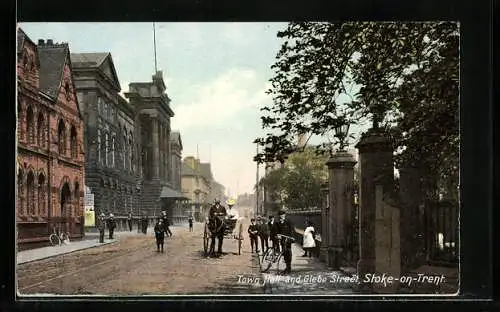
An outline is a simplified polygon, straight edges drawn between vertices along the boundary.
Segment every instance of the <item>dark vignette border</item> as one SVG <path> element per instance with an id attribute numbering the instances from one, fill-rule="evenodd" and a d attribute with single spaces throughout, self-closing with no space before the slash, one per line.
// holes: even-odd
<path id="1" fill-rule="evenodd" d="M 491 246 L 492 169 L 492 108 L 490 94 L 490 78 L 491 0 L 478 0 L 465 3 L 453 0 L 439 1 L 434 0 L 416 1 L 381 0 L 364 1 L 310 0 L 306 2 L 292 1 L 270 1 L 258 0 L 242 2 L 234 1 L 196 0 L 140 1 L 104 1 L 88 0 L 71 2 L 59 0 L 46 1 L 28 0 L 18 1 L 17 16 L 13 16 L 15 0 L 1 2 L 9 6 L 1 12 L 10 13 L 7 19 L 2 19 L 6 25 L 9 44 L 3 46 L 8 57 L 1 57 L 6 61 L 4 77 L 10 78 L 1 80 L 8 105 L 2 105 L 0 129 L 6 147 L 1 155 L 6 158 L 1 162 L 4 181 L 1 226 L 2 236 L 3 255 L 1 264 L 0 289 L 2 296 L 2 310 L 9 307 L 17 310 L 34 309 L 51 311 L 100 307 L 108 311 L 120 309 L 133 310 L 201 309 L 256 310 L 260 305 L 250 305 L 245 297 L 235 301 L 220 303 L 207 296 L 205 301 L 180 299 L 162 303 L 155 299 L 127 302 L 105 298 L 87 301 L 70 299 L 60 302 L 45 300 L 17 302 L 15 306 L 14 251 L 15 226 L 14 221 L 15 131 L 15 20 L 28 22 L 65 21 L 243 21 L 332 20 L 458 20 L 461 24 L 461 160 L 461 193 L 462 208 L 461 212 L 462 266 L 461 291 L 464 299 L 489 298 L 492 294 L 492 250 L 500 250 Z M 379 306 L 380 302 L 353 297 L 329 302 L 308 301 L 314 310 L 338 309 L 356 309 Z M 436 309 L 442 310 L 447 304 L 458 305 L 453 299 L 446 303 L 422 297 L 418 303 L 411 298 L 384 303 L 383 309 L 391 310 L 395 308 Z M 283 302 L 267 302 L 265 307 L 271 309 L 292 307 L 297 304 L 287 297 L 282 297 Z M 487 302 L 460 302 L 468 309 L 487 309 Z"/>

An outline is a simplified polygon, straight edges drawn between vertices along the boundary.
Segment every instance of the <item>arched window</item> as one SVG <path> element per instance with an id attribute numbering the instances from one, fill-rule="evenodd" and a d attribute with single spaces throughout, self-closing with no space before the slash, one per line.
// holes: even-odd
<path id="1" fill-rule="evenodd" d="M 28 58 L 27 51 L 25 51 L 23 57 L 23 68 L 26 70 L 28 67 L 29 62 Z"/>
<path id="2" fill-rule="evenodd" d="M 135 163 L 134 165 L 135 160 L 134 153 L 135 155 L 134 147 L 134 143 L 133 145 L 132 139 L 129 139 L 131 160 L 131 169 L 132 173 L 135 173 Z"/>
<path id="3" fill-rule="evenodd" d="M 37 142 L 38 146 L 43 147 L 45 147 L 45 121 L 44 116 L 41 112 L 38 114 L 37 127 Z"/>
<path id="4" fill-rule="evenodd" d="M 64 122 L 62 119 L 59 121 L 58 130 L 58 146 L 59 154 L 64 155 L 65 155 L 66 151 L 66 131 Z"/>
<path id="5" fill-rule="evenodd" d="M 133 147 L 131 138 L 129 138 L 128 141 L 128 167 L 129 171 L 132 171 L 132 151 Z"/>
<path id="6" fill-rule="evenodd" d="M 101 138 L 101 132 L 99 128 L 97 131 L 97 155 L 98 163 L 102 163 L 101 154 L 101 143 L 102 145 Z"/>
<path id="7" fill-rule="evenodd" d="M 40 172 L 38 179 L 38 215 L 45 215 L 45 207 L 47 201 L 46 198 L 46 192 L 45 177 L 42 172 L 41 174 Z"/>
<path id="8" fill-rule="evenodd" d="M 127 154 L 127 143 L 126 134 L 123 138 L 122 150 L 123 150 L 122 156 L 123 164 L 123 170 L 126 170 Z"/>
<path id="9" fill-rule="evenodd" d="M 18 215 L 24 215 L 25 213 L 24 208 L 25 200 L 24 195 L 25 191 L 24 178 L 24 173 L 23 171 L 20 167 L 18 170 L 17 182 L 18 192 L 18 204 L 17 202 L 18 208 Z"/>
<path id="10" fill-rule="evenodd" d="M 78 147 L 77 142 L 77 134 L 76 129 L 74 125 L 72 125 L 70 135 L 71 157 L 76 158 L 77 156 L 77 151 Z"/>
<path id="11" fill-rule="evenodd" d="M 34 115 L 33 110 L 31 106 L 29 106 L 27 110 L 26 121 L 26 126 L 27 140 L 29 144 L 33 144 L 34 142 Z"/>
<path id="12" fill-rule="evenodd" d="M 33 172 L 31 170 L 28 172 L 27 179 L 27 212 L 30 216 L 35 214 L 35 181 Z"/>

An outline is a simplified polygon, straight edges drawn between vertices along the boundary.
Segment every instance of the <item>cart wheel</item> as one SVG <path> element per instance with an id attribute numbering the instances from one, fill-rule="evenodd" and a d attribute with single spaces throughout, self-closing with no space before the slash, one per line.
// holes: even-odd
<path id="1" fill-rule="evenodd" d="M 210 235 L 208 228 L 208 226 L 205 222 L 204 233 L 203 239 L 204 255 L 207 256 L 208 256 L 209 246 Z"/>
<path id="2" fill-rule="evenodd" d="M 241 251 L 243 236 L 243 228 L 241 223 L 239 226 L 238 243 L 238 255 L 241 255 Z"/>

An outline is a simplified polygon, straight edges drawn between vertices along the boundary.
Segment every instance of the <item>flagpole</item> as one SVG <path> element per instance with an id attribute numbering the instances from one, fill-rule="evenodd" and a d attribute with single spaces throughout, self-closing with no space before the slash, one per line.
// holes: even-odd
<path id="1" fill-rule="evenodd" d="M 154 52 L 155 68 L 155 74 L 157 71 L 157 60 L 156 47 L 156 43 L 155 26 L 155 22 L 153 22 L 153 32 L 154 48 Z"/>

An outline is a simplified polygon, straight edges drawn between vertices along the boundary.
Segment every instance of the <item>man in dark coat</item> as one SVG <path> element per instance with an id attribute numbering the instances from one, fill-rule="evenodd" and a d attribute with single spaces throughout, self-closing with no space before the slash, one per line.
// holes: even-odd
<path id="1" fill-rule="evenodd" d="M 161 217 L 163 225 L 165 228 L 165 233 L 170 237 L 172 237 L 172 233 L 170 229 L 169 230 L 170 222 L 166 214 L 166 211 L 162 211 L 162 217 Z"/>
<path id="2" fill-rule="evenodd" d="M 280 249 L 279 246 L 279 242 L 277 236 L 276 237 L 277 233 L 276 223 L 275 219 L 273 215 L 270 215 L 269 218 L 268 224 L 270 240 L 271 240 L 273 248 L 277 251 L 281 250 Z"/>
<path id="3" fill-rule="evenodd" d="M 210 208 L 209 215 L 209 222 L 211 225 L 211 227 L 215 229 L 217 220 L 215 220 L 219 217 L 225 217 L 227 214 L 225 207 L 221 205 L 219 200 L 216 199 L 213 206 Z M 213 256 L 215 248 L 215 237 L 218 241 L 218 254 L 222 256 L 222 249 L 224 234 L 224 226 L 217 233 L 213 233 L 211 240 L 210 252 Z"/>
<path id="4" fill-rule="evenodd" d="M 116 227 L 116 219 L 115 221 L 114 216 L 111 212 L 107 221 L 107 225 L 109 232 L 109 239 L 113 239 L 114 230 Z"/>
<path id="5" fill-rule="evenodd" d="M 141 226 L 142 232 L 143 234 L 147 234 L 147 230 L 149 221 L 146 215 L 143 215 L 141 221 Z"/>
<path id="6" fill-rule="evenodd" d="M 128 225 L 130 233 L 132 230 L 132 213 L 129 213 L 127 220 Z"/>
<path id="7" fill-rule="evenodd" d="M 162 220 L 160 217 L 157 222 L 154 228 L 155 235 L 157 248 L 157 252 L 160 252 L 160 247 L 162 254 L 164 251 L 164 244 L 165 232 L 165 228 Z"/>
<path id="8" fill-rule="evenodd" d="M 189 227 L 189 231 L 192 232 L 193 230 L 193 217 L 191 216 L 190 215 L 188 219 Z"/>
<path id="9" fill-rule="evenodd" d="M 251 220 L 251 223 L 248 228 L 248 231 L 251 244 L 251 251 L 253 254 L 254 248 L 255 245 L 255 252 L 257 253 L 259 252 L 258 247 L 258 234 L 259 232 L 258 227 L 255 223 L 255 219 L 253 217 Z"/>
<path id="10" fill-rule="evenodd" d="M 258 234 L 260 238 L 261 242 L 261 247 L 263 252 L 267 251 L 267 249 L 269 249 L 268 239 L 269 241 L 269 228 L 267 223 L 263 221 L 263 220 L 259 215 L 257 219 L 258 225 L 258 229 L 259 233 Z"/>
<path id="11" fill-rule="evenodd" d="M 279 212 L 280 220 L 276 224 L 277 234 L 285 235 L 289 237 L 293 237 L 294 227 L 290 221 L 286 218 L 286 214 L 283 210 Z M 281 237 L 281 247 L 283 251 L 283 257 L 285 261 L 286 267 L 283 273 L 286 274 L 291 272 L 292 248 L 292 240 Z"/>
<path id="12" fill-rule="evenodd" d="M 99 243 L 104 243 L 105 229 L 106 224 L 105 215 L 104 213 L 101 213 L 98 220 L 99 239 Z"/>

